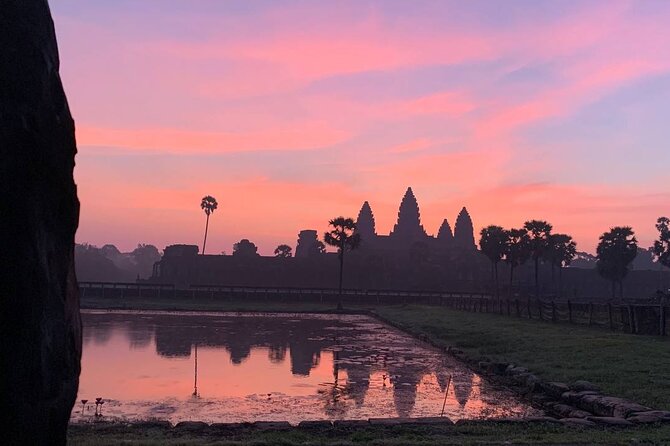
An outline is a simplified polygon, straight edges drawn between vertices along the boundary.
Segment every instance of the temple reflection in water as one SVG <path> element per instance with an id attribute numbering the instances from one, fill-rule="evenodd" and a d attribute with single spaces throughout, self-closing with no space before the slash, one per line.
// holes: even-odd
<path id="1" fill-rule="evenodd" d="M 515 415 L 530 410 L 504 391 L 492 388 L 461 364 L 393 329 L 365 316 L 346 315 L 218 314 L 120 313 L 90 312 L 84 314 L 84 362 L 80 397 L 96 397 L 84 393 L 97 392 L 112 400 L 110 411 L 121 417 L 154 417 L 164 415 L 171 419 L 189 417 L 184 411 L 197 411 L 200 407 L 187 399 L 193 378 L 194 346 L 198 346 L 199 369 L 198 386 L 203 402 L 208 401 L 208 414 L 214 414 L 212 421 L 252 421 L 256 419 L 321 419 L 362 418 L 380 416 L 435 416 L 439 414 L 446 389 L 449 384 L 448 408 L 451 417 L 466 418 Z M 161 409 L 157 412 L 139 410 L 153 405 Z"/>

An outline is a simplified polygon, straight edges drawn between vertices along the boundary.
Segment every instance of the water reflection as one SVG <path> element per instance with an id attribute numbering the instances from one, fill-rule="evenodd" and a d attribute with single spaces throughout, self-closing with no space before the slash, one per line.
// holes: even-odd
<path id="1" fill-rule="evenodd" d="M 441 410 L 447 385 L 452 380 L 444 414 L 455 419 L 535 414 L 534 410 L 520 403 L 507 390 L 494 388 L 457 362 L 397 331 L 365 316 L 341 315 L 162 313 L 158 312 L 85 312 L 83 316 L 84 332 L 84 349 L 79 398 L 92 400 L 100 395 L 106 399 L 106 416 L 134 419 L 160 418 L 178 420 L 230 421 L 328 419 L 381 417 L 438 416 Z M 87 416 L 81 407 L 73 412 L 74 420 Z M 191 398 L 194 391 L 200 398 Z"/>

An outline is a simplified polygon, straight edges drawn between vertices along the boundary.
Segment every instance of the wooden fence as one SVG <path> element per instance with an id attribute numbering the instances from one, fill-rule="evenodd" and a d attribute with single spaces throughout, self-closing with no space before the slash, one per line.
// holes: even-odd
<path id="1" fill-rule="evenodd" d="M 521 298 L 496 300 L 492 295 L 484 293 L 387 290 L 343 290 L 341 297 L 337 289 L 327 288 L 280 288 L 258 287 L 234 287 L 215 285 L 193 285 L 187 288 L 180 288 L 167 284 L 88 282 L 79 282 L 82 297 L 123 298 L 170 298 L 193 299 L 205 298 L 218 299 L 292 302 L 309 302 L 388 305 L 411 304 L 446 306 L 457 310 L 486 313 L 496 313 L 512 317 L 534 319 L 548 322 L 580 324 L 636 334 L 667 335 L 668 304 L 636 303 L 604 303 L 600 302 L 544 300 Z"/>

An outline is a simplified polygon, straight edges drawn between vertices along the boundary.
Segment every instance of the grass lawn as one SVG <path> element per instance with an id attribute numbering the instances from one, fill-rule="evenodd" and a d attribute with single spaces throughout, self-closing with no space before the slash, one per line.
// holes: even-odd
<path id="1" fill-rule="evenodd" d="M 550 424 L 533 424 L 525 425 L 494 423 L 474 423 L 470 424 L 442 427 L 412 426 L 374 427 L 351 429 L 304 430 L 297 428 L 286 431 L 262 431 L 254 429 L 241 429 L 237 431 L 222 433 L 180 433 L 175 430 L 149 429 L 141 430 L 121 426 L 99 429 L 95 426 L 80 426 L 70 427 L 69 444 L 74 446 L 143 445 L 151 446 L 160 445 L 338 445 L 482 445 L 518 444 L 569 445 L 592 445 L 668 444 L 670 440 L 670 425 L 620 430 L 595 428 L 586 430 Z"/>
<path id="2" fill-rule="evenodd" d="M 568 383 L 580 379 L 587 380 L 600 386 L 605 393 L 623 397 L 659 409 L 670 410 L 670 338 L 613 333 L 604 330 L 565 324 L 553 324 L 549 322 L 532 321 L 497 315 L 456 311 L 440 307 L 412 306 L 402 307 L 375 307 L 378 314 L 402 326 L 409 332 L 426 335 L 438 344 L 454 346 L 468 353 L 502 361 L 508 361 L 527 368 L 545 381 L 559 381 Z"/>

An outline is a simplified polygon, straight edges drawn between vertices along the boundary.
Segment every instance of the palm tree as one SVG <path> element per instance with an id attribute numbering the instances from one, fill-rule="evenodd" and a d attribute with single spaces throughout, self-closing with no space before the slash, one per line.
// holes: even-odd
<path id="1" fill-rule="evenodd" d="M 552 277 L 553 273 L 554 267 L 558 267 L 559 271 L 558 290 L 558 296 L 561 297 L 562 293 L 562 273 L 563 267 L 570 265 L 576 254 L 576 243 L 568 234 L 551 234 L 549 241 L 550 248 L 548 253 L 552 266 Z"/>
<path id="2" fill-rule="evenodd" d="M 531 220 L 524 223 L 524 228 L 528 231 L 530 238 L 530 250 L 534 265 L 535 298 L 540 299 L 539 276 L 539 262 L 546 254 L 549 248 L 549 238 L 553 229 L 552 225 L 545 221 L 537 220 Z"/>
<path id="3" fill-rule="evenodd" d="M 275 257 L 288 258 L 292 257 L 292 248 L 289 246 L 285 244 L 280 244 L 274 251 Z"/>
<path id="4" fill-rule="evenodd" d="M 601 235 L 599 239 L 600 241 L 597 247 L 597 262 L 596 266 L 599 273 L 603 278 L 609 279 L 612 283 L 612 298 L 616 297 L 615 296 L 616 285 L 618 282 L 620 290 L 620 297 L 623 298 L 623 280 L 627 274 L 629 266 L 635 258 L 637 254 L 638 244 L 631 227 L 614 227 L 609 231 Z"/>
<path id="5" fill-rule="evenodd" d="M 323 235 L 325 243 L 338 249 L 339 263 L 340 267 L 339 272 L 339 292 L 340 300 L 338 303 L 338 308 L 342 307 L 341 299 L 342 295 L 343 276 L 344 256 L 346 251 L 353 250 L 359 246 L 360 242 L 360 235 L 354 233 L 356 226 L 353 219 L 340 216 L 329 221 L 329 224 L 333 229 Z"/>
<path id="6" fill-rule="evenodd" d="M 482 253 L 488 257 L 492 264 L 494 275 L 496 298 L 500 312 L 502 312 L 502 308 L 500 300 L 498 274 L 498 264 L 502 259 L 504 255 L 507 238 L 507 232 L 500 226 L 491 225 L 482 229 L 480 233 L 480 239 L 479 243 Z"/>
<path id="7" fill-rule="evenodd" d="M 516 268 L 524 264 L 529 258 L 531 254 L 530 249 L 530 237 L 526 229 L 521 228 L 519 229 L 511 229 L 506 232 L 507 237 L 504 256 L 505 262 L 510 266 L 510 300 L 512 296 L 514 272 Z"/>
<path id="8" fill-rule="evenodd" d="M 670 219 L 666 217 L 660 217 L 657 221 L 656 228 L 659 232 L 659 239 L 655 241 L 653 247 L 651 248 L 657 260 L 660 264 L 670 268 Z"/>
<path id="9" fill-rule="evenodd" d="M 210 214 L 216 210 L 218 206 L 217 200 L 213 197 L 208 195 L 202 198 L 201 203 L 201 207 L 206 214 L 206 225 L 202 252 L 203 256 L 205 253 L 205 249 L 207 237 L 208 229 L 208 225 Z"/>

